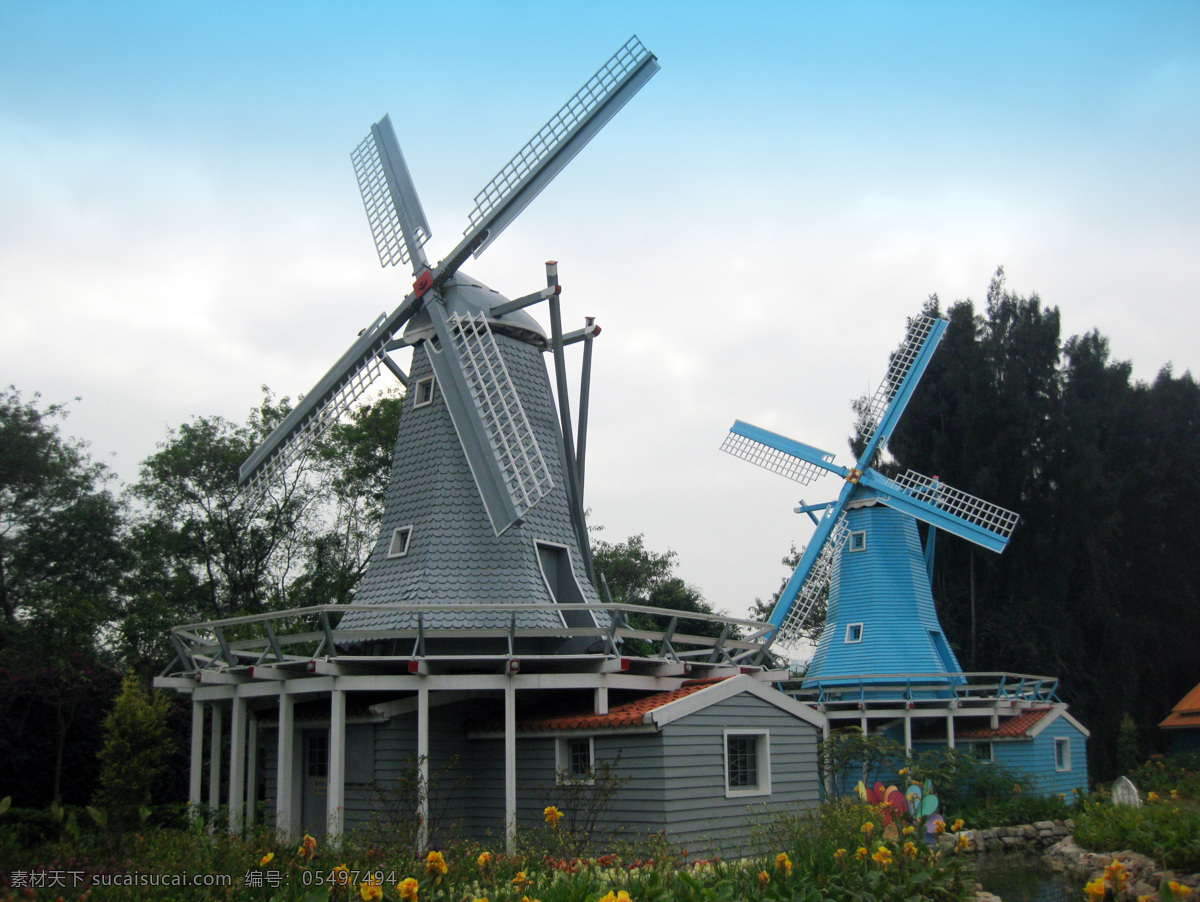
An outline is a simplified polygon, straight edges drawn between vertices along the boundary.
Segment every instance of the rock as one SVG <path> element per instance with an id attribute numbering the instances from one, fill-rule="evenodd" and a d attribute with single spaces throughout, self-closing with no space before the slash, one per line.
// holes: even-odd
<path id="1" fill-rule="evenodd" d="M 1135 897 L 1148 896 L 1157 899 L 1157 888 L 1143 881 L 1137 881 L 1132 886 L 1132 893 Z"/>
<path id="2" fill-rule="evenodd" d="M 1027 839 L 1036 839 L 1038 834 L 1037 829 L 1032 825 L 1026 825 L 1016 828 L 1016 834 Z"/>
<path id="3" fill-rule="evenodd" d="M 976 890 L 976 902 L 1002 902 L 1000 897 L 982 890 Z"/>
<path id="4" fill-rule="evenodd" d="M 1055 824 L 1053 821 L 1039 821 L 1032 825 L 1039 833 L 1043 831 L 1053 831 Z"/>

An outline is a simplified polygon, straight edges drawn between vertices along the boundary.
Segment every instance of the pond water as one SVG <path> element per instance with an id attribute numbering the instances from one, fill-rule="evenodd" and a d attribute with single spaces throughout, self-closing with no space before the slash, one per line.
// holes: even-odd
<path id="1" fill-rule="evenodd" d="M 978 881 L 987 892 L 997 895 L 1005 902 L 1080 902 L 1084 898 L 1082 881 L 1054 871 L 1048 867 L 1040 856 L 1013 854 L 983 854 L 976 857 L 974 865 Z"/>

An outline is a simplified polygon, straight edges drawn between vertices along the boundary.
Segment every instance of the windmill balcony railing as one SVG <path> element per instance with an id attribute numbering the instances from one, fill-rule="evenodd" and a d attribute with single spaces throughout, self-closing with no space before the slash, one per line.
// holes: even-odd
<path id="1" fill-rule="evenodd" d="M 849 675 L 823 680 L 819 685 L 802 687 L 789 692 L 794 698 L 831 712 L 872 708 L 917 707 L 990 707 L 1005 703 L 1016 705 L 1057 703 L 1058 679 L 1054 677 L 1003 672 L 879 674 Z"/>
<path id="2" fill-rule="evenodd" d="M 169 636 L 177 657 L 162 673 L 186 676 L 272 666 L 294 667 L 321 659 L 355 666 L 388 665 L 434 660 L 425 650 L 431 640 L 488 640 L 497 653 L 437 654 L 438 660 L 485 667 L 517 657 L 518 641 L 532 638 L 593 639 L 585 655 L 541 655 L 543 661 L 630 659 L 676 665 L 684 670 L 716 666 L 763 670 L 751 663 L 759 658 L 772 626 L 764 622 L 630 604 L 476 604 L 331 604 L 217 619 L 173 627 Z M 376 614 L 392 612 L 409 615 L 412 627 L 341 629 L 336 625 L 343 615 L 353 612 Z M 545 614 L 549 611 L 594 613 L 596 625 L 523 626 L 519 621 L 521 614 Z M 439 626 L 439 615 L 500 614 L 502 626 Z M 389 643 L 390 654 L 363 653 L 363 645 Z"/>

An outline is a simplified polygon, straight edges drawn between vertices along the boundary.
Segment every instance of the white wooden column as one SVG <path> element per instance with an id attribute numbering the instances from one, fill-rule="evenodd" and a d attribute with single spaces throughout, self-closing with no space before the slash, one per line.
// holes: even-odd
<path id="1" fill-rule="evenodd" d="M 904 719 L 904 743 L 906 752 L 912 752 L 912 717 L 911 712 L 906 712 Z"/>
<path id="2" fill-rule="evenodd" d="M 246 733 L 247 709 L 245 697 L 235 695 L 232 704 L 230 740 L 229 782 L 228 786 L 229 828 L 231 834 L 238 835 L 242 833 L 244 822 L 246 760 Z"/>
<path id="3" fill-rule="evenodd" d="M 258 719 L 251 711 L 248 716 L 247 733 L 246 795 L 246 814 L 245 821 L 247 828 L 252 828 L 255 824 L 257 812 L 258 770 Z"/>
<path id="4" fill-rule="evenodd" d="M 279 707 L 277 749 L 276 798 L 276 832 L 281 842 L 286 843 L 292 841 L 295 824 L 293 783 L 294 751 L 294 697 L 281 691 L 279 698 Z"/>
<path id="5" fill-rule="evenodd" d="M 327 806 L 328 836 L 332 839 L 340 836 L 343 829 L 344 801 L 346 704 L 345 691 L 335 688 L 331 692 L 331 703 L 327 787 Z"/>
<path id="6" fill-rule="evenodd" d="M 609 713 L 608 686 L 599 686 L 594 691 L 594 713 L 598 715 L 605 715 Z"/>
<path id="7" fill-rule="evenodd" d="M 955 729 L 953 712 L 952 711 L 947 714 L 947 739 L 949 748 L 954 749 L 955 747 Z"/>
<path id="8" fill-rule="evenodd" d="M 204 703 L 193 698 L 192 705 L 192 715 L 189 782 L 189 820 L 194 821 L 199 815 L 199 810 L 202 803 L 203 759 L 204 721 L 205 714 Z"/>
<path id="9" fill-rule="evenodd" d="M 505 802 L 505 834 L 506 850 L 510 855 L 516 852 L 516 819 L 517 815 L 516 794 L 516 721 L 515 686 L 511 677 L 505 682 L 504 697 L 504 709 L 505 729 L 504 744 Z"/>
<path id="10" fill-rule="evenodd" d="M 213 813 L 220 807 L 221 761 L 223 741 L 222 732 L 222 706 L 214 701 L 211 706 L 210 763 L 208 805 Z"/>
<path id="11" fill-rule="evenodd" d="M 425 686 L 417 689 L 417 749 L 418 809 L 417 814 L 419 826 L 418 846 L 420 851 L 424 851 L 428 845 L 429 835 L 428 830 L 430 805 L 429 801 L 430 779 L 429 740 L 429 690 Z"/>

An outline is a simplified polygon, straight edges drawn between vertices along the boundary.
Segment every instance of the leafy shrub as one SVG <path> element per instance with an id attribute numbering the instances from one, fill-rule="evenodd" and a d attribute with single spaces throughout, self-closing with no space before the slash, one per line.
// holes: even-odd
<path id="1" fill-rule="evenodd" d="M 1147 761 L 1132 771 L 1128 776 L 1143 793 L 1154 791 L 1166 797 L 1173 789 L 1180 798 L 1200 800 L 1200 751 L 1186 754 L 1167 757 L 1157 756 Z"/>
<path id="2" fill-rule="evenodd" d="M 1200 811 L 1191 806 L 1181 806 L 1168 797 L 1139 807 L 1114 805 L 1106 801 L 1086 801 L 1075 816 L 1075 839 L 1084 848 L 1094 851 L 1110 851 L 1116 849 L 1130 849 L 1150 856 L 1164 867 L 1189 872 L 1200 871 Z"/>

